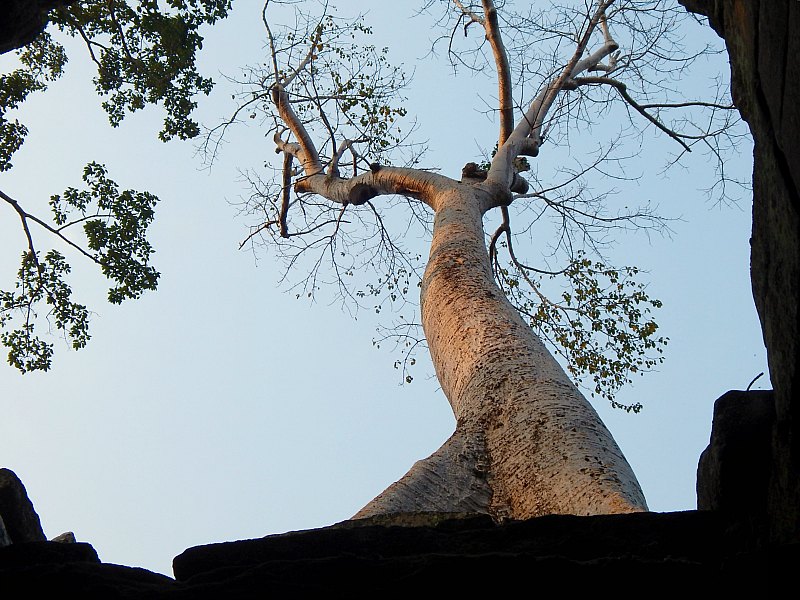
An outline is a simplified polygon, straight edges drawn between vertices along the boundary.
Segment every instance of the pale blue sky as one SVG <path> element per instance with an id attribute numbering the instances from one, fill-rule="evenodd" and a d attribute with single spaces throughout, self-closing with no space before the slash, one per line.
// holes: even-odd
<path id="1" fill-rule="evenodd" d="M 0 465 L 13 469 L 24 480 L 49 538 L 69 529 L 96 547 L 102 560 L 171 573 L 171 558 L 188 546 L 321 526 L 348 518 L 417 461 L 434 451 L 453 432 L 453 418 L 424 355 L 413 385 L 400 387 L 391 352 L 372 348 L 376 322 L 370 311 L 359 311 L 356 320 L 324 294 L 312 305 L 278 288 L 279 269 L 269 255 L 237 251 L 247 225 L 232 206 L 245 191 L 236 172 L 275 157 L 272 145 L 255 127 L 234 130 L 213 170 L 203 171 L 191 144 L 156 142 L 160 114 L 150 110 L 126 120 L 117 131 L 108 127 L 90 83 L 91 72 L 76 45 L 66 76 L 46 93 L 32 97 L 21 114 L 31 132 L 10 173 L 0 175 L 0 189 L 29 207 L 45 206 L 48 196 L 78 182 L 84 163 L 101 160 L 122 187 L 150 190 L 162 199 L 153 231 L 156 267 L 163 273 L 159 291 L 120 307 L 105 304 L 103 280 L 73 255 L 75 293 L 95 311 L 90 346 L 76 354 L 59 342 L 52 372 L 21 376 L 9 367 L 0 367 Z M 677 217 L 672 238 L 632 236 L 622 240 L 613 257 L 649 271 L 650 293 L 665 302 L 657 320 L 670 340 L 665 364 L 623 392 L 621 399 L 646 405 L 639 416 L 611 410 L 604 401 L 594 402 L 637 473 L 652 510 L 665 511 L 693 509 L 696 461 L 709 439 L 713 401 L 728 389 L 743 388 L 767 366 L 749 283 L 750 206 L 746 200 L 738 207 L 715 207 L 696 189 L 708 184 L 709 168 L 699 159 L 666 178 L 657 176 L 662 153 L 673 148 L 663 141 L 651 144 L 653 171 L 627 194 L 651 197 L 666 216 Z M 490 97 L 493 85 L 474 78 L 451 80 L 448 66 L 425 57 L 432 34 L 425 18 L 407 19 L 418 3 L 410 1 L 372 9 L 377 43 L 393 47 L 393 57 L 416 71 L 407 107 L 419 120 L 421 138 L 430 140 L 429 162 L 453 177 L 493 139 L 494 125 L 478 112 L 477 92 Z M 202 62 L 207 73 L 229 72 L 263 57 L 258 3 L 238 1 L 232 18 L 208 35 Z M 18 222 L 8 207 L 0 206 L 0 283 L 10 285 L 24 244 Z M 200 117 L 211 125 L 230 110 L 230 89 L 223 86 L 201 103 Z M 748 148 L 730 168 L 745 174 L 751 170 Z M 765 375 L 754 388 L 770 386 Z M 341 8 L 364 4 L 344 1 Z"/>

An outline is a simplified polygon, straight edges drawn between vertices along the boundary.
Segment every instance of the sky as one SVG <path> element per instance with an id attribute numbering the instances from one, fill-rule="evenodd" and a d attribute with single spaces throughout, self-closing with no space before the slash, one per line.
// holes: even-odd
<path id="1" fill-rule="evenodd" d="M 66 77 L 29 100 L 20 115 L 31 131 L 10 172 L 0 174 L 0 188 L 31 210 L 45 208 L 49 196 L 79 182 L 82 166 L 93 159 L 105 163 L 120 187 L 151 191 L 162 198 L 152 232 L 155 265 L 162 273 L 158 291 L 118 307 L 106 304 L 102 278 L 76 256 L 70 256 L 75 296 L 94 310 L 89 347 L 74 353 L 58 338 L 52 371 L 21 375 L 8 366 L 0 366 L 0 466 L 12 469 L 24 482 L 49 539 L 67 530 L 94 546 L 103 561 L 171 574 L 171 559 L 187 547 L 323 526 L 347 519 L 420 460 L 435 451 L 452 433 L 455 420 L 423 353 L 412 384 L 403 386 L 390 349 L 373 347 L 378 319 L 369 309 L 352 313 L 331 295 L 298 299 L 278 284 L 283 271 L 270 253 L 238 250 L 250 222 L 238 215 L 236 204 L 247 194 L 240 173 L 276 156 L 270 140 L 255 126 L 234 129 L 212 169 L 205 169 L 192 143 L 158 143 L 159 111 L 149 109 L 110 129 L 91 85 L 92 73 L 79 46 L 72 44 Z M 633 234 L 619 239 L 613 257 L 646 270 L 649 294 L 664 301 L 656 320 L 670 341 L 663 364 L 621 392 L 620 401 L 645 404 L 638 416 L 611 409 L 603 399 L 593 402 L 637 474 L 652 511 L 694 510 L 697 459 L 709 440 L 714 400 L 730 389 L 743 389 L 768 366 L 749 284 L 750 203 L 715 205 L 700 191 L 709 183 L 710 167 L 699 157 L 661 176 L 664 153 L 675 150 L 654 136 L 642 150 L 652 167 L 625 195 L 650 199 L 670 221 L 670 236 Z M 481 97 L 491 96 L 492 83 L 452 73 L 446 63 L 428 55 L 433 32 L 425 17 L 413 17 L 417 1 L 370 8 L 377 44 L 391 47 L 393 59 L 415 72 L 406 107 L 418 119 L 420 136 L 428 141 L 430 162 L 455 178 L 465 162 L 479 158 L 479 147 L 490 147 L 496 127 L 482 112 Z M 212 125 L 231 112 L 230 91 L 223 76 L 264 58 L 258 3 L 239 2 L 230 19 L 208 32 L 200 69 L 221 82 L 211 96 L 200 100 L 199 120 Z M 0 287 L 10 287 L 25 242 L 18 221 L 8 206 L 0 204 Z M 749 147 L 726 167 L 746 177 L 752 169 Z M 0 69 L 9 70 L 12 58 L 0 56 Z M 769 389 L 766 374 L 752 388 Z M 340 2 L 343 13 L 359 3 Z M 427 240 L 409 240 L 423 249 Z M 698 26 L 687 35 L 704 35 Z"/>

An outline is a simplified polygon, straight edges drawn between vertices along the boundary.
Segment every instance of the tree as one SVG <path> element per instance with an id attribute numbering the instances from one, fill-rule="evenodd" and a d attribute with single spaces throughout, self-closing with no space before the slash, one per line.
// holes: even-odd
<path id="1" fill-rule="evenodd" d="M 494 151 L 481 162 L 467 162 L 458 180 L 421 166 L 422 149 L 412 143 L 401 98 L 408 79 L 388 63 L 387 52 L 363 40 L 372 32 L 362 19 L 340 20 L 324 2 L 317 14 L 296 10 L 291 28 L 279 28 L 271 20 L 276 0 L 265 2 L 263 13 L 270 52 L 265 63 L 245 71 L 239 105 L 230 119 L 208 133 L 205 148 L 212 161 L 228 128 L 245 115 L 265 123 L 283 161 L 273 178 L 250 172 L 253 193 L 249 209 L 262 215 L 247 241 L 263 240 L 279 249 L 290 271 L 308 267 L 296 285 L 299 294 L 314 295 L 328 276 L 345 301 L 373 298 L 377 311 L 387 302 L 403 302 L 415 288 L 416 260 L 392 234 L 386 206 L 401 205 L 424 229 L 433 219 L 430 255 L 421 278 L 421 323 L 439 381 L 458 421 L 454 436 L 356 515 L 360 517 L 406 511 L 483 512 L 499 517 L 524 518 L 550 513 L 594 514 L 645 510 L 646 504 L 634 474 L 599 417 L 543 344 L 542 337 L 568 360 L 571 374 L 593 378 L 591 390 L 614 401 L 614 391 L 634 374 L 656 365 L 666 339 L 659 337 L 649 310 L 658 306 L 633 279 L 636 268 L 613 268 L 583 252 L 600 252 L 607 235 L 617 228 L 660 228 L 665 224 L 649 207 L 612 211 L 608 194 L 594 194 L 585 182 L 590 173 L 625 179 L 624 150 L 612 138 L 577 168 L 562 168 L 562 181 L 546 181 L 529 163 L 549 146 L 567 146 L 578 128 L 590 129 L 620 118 L 616 138 L 633 129 L 640 141 L 652 129 L 673 139 L 679 150 L 674 163 L 696 148 L 704 148 L 717 160 L 719 193 L 724 198 L 732 181 L 724 169 L 724 153 L 736 142 L 730 131 L 736 115 L 719 86 L 709 100 L 682 99 L 673 89 L 680 75 L 710 50 L 686 48 L 675 28 L 684 13 L 668 2 L 603 1 L 533 8 L 507 3 L 426 2 L 424 11 L 441 10 L 442 39 L 454 67 L 480 73 L 490 69 L 498 81 L 495 114 L 500 124 Z M 563 261 L 560 267 L 530 266 L 517 258 L 515 232 L 538 231 L 550 213 L 558 220 L 554 257 Z M 550 299 L 546 279 L 561 276 L 571 287 Z M 372 268 L 376 279 L 361 287 L 347 283 L 363 268 Z M 500 212 L 501 224 L 487 239 L 483 223 L 490 211 Z M 418 344 L 408 322 L 393 332 L 411 346 Z M 527 222 L 512 229 L 512 208 L 519 206 Z M 637 411 L 639 403 L 620 407 Z"/>
<path id="2" fill-rule="evenodd" d="M 611 268 L 601 259 L 581 252 L 601 253 L 606 237 L 616 229 L 631 227 L 660 228 L 664 222 L 649 208 L 612 211 L 608 193 L 594 193 L 586 182 L 591 174 L 624 178 L 624 145 L 596 143 L 596 152 L 579 166 L 564 164 L 558 180 L 530 163 L 543 149 L 567 147 L 576 127 L 589 128 L 614 119 L 637 135 L 654 129 L 674 139 L 681 154 L 703 145 L 721 158 L 729 121 L 729 103 L 716 97 L 708 101 L 675 100 L 671 81 L 706 51 L 681 50 L 674 26 L 681 14 L 665 2 L 605 2 L 518 13 L 511 4 L 428 2 L 426 11 L 442 10 L 440 22 L 450 32 L 441 39 L 455 65 L 478 72 L 495 66 L 499 131 L 483 157 L 466 163 L 460 180 L 420 167 L 423 156 L 402 121 L 405 75 L 389 65 L 386 52 L 364 41 L 372 32 L 363 22 L 338 19 L 321 4 L 321 15 L 298 12 L 295 27 L 279 30 L 271 23 L 275 1 L 263 5 L 269 52 L 266 64 L 249 70 L 243 80 L 242 102 L 230 120 L 208 134 L 205 148 L 212 159 L 227 128 L 241 116 L 262 117 L 283 160 L 276 179 L 252 172 L 253 196 L 249 208 L 265 213 L 248 240 L 275 242 L 291 267 L 310 268 L 298 283 L 306 294 L 316 294 L 327 272 L 339 292 L 349 301 L 402 302 L 415 292 L 418 257 L 405 251 L 387 207 L 404 208 L 420 227 L 432 226 L 432 245 L 424 276 L 420 277 L 422 322 L 438 377 L 459 422 L 449 442 L 358 514 L 362 515 L 411 510 L 468 511 L 520 518 L 551 512 L 588 513 L 642 510 L 646 504 L 632 471 L 595 412 L 540 340 L 542 336 L 569 360 L 572 375 L 590 377 L 593 391 L 613 401 L 616 387 L 657 362 L 663 344 L 649 310 L 658 306 L 633 279 L 635 268 Z M 125 51 L 124 36 L 104 45 L 118 52 L 97 60 L 113 95 L 107 107 L 112 119 L 153 99 L 136 86 L 156 70 Z M 74 223 L 83 223 L 94 189 L 114 189 L 98 166 L 87 171 L 89 192 L 71 191 L 54 200 L 55 217 L 67 219 L 63 203 L 80 213 Z M 550 214 L 557 218 L 554 253 L 535 268 L 517 259 L 525 236 L 542 231 Z M 49 270 L 32 265 L 20 271 L 24 290 L 42 288 L 65 272 L 57 256 Z M 25 302 L 6 305 L 28 315 L 33 302 L 65 295 L 26 292 Z M 197 133 L 181 111 L 174 127 L 167 122 L 164 132 Z M 347 285 L 364 268 L 373 267 L 376 279 L 361 286 Z M 483 222 L 489 213 L 500 213 L 501 225 L 486 239 Z M 573 287 L 552 293 L 551 277 L 561 277 Z M 128 77 L 112 77 L 127 65 L 134 69 Z M 396 333 L 413 337 L 404 323 Z M 203 89 L 189 87 L 183 99 Z M 469 47 L 458 47 L 463 32 Z M 31 217 L 17 211 L 24 225 Z M 117 32 L 112 18 L 108 36 Z M 148 218 L 130 217 L 138 225 Z"/>
<path id="3" fill-rule="evenodd" d="M 198 30 L 227 16 L 231 0 L 194 0 L 190 2 L 146 0 L 123 2 L 116 0 L 45 0 L 33 3 L 13 3 L 5 9 L 7 26 L 0 29 L 0 54 L 18 48 L 19 67 L 0 77 L 0 172 L 12 169 L 11 157 L 23 144 L 28 129 L 16 119 L 10 121 L 6 115 L 21 105 L 31 93 L 42 91 L 63 73 L 68 54 L 45 28 L 49 21 L 51 28 L 82 40 L 98 71 L 95 83 L 98 94 L 109 98 L 102 104 L 112 126 L 117 126 L 126 115 L 150 105 L 163 105 L 166 115 L 159 138 L 166 142 L 172 138 L 189 139 L 199 135 L 199 126 L 191 117 L 199 93 L 209 94 L 213 81 L 199 75 L 194 64 L 203 39 Z M 83 169 L 84 190 L 69 187 L 64 193 L 51 196 L 51 218 L 29 213 L 21 202 L 0 190 L 0 197 L 18 216 L 27 242 L 14 288 L 0 293 L 0 343 L 9 349 L 7 361 L 22 372 L 50 369 L 54 346 L 37 335 L 42 325 L 61 331 L 75 349 L 83 348 L 89 339 L 89 308 L 72 300 L 72 290 L 65 279 L 71 268 L 63 253 L 53 248 L 42 256 L 35 241 L 37 228 L 99 266 L 104 276 L 112 282 L 107 299 L 115 305 L 156 288 L 159 274 L 149 261 L 153 251 L 146 234 L 158 199 L 153 194 L 131 190 L 120 191 L 103 164 L 92 162 Z"/>

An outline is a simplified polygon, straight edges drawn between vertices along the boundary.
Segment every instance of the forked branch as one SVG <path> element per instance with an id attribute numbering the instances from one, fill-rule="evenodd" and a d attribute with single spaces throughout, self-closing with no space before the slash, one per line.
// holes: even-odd
<path id="1" fill-rule="evenodd" d="M 508 53 L 503 43 L 497 10 L 492 0 L 482 0 L 485 16 L 483 23 L 486 33 L 486 38 L 491 47 L 497 74 L 500 123 L 500 130 L 498 146 L 502 146 L 511 134 L 514 128 L 514 119 L 513 88 L 511 80 L 511 69 L 508 57 Z"/>

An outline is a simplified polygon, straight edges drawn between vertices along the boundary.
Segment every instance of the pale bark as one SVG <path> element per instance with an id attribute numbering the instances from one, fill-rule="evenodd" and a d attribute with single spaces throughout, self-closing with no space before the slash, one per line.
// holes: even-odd
<path id="1" fill-rule="evenodd" d="M 500 134 L 498 142 L 498 147 L 502 146 L 514 128 L 514 119 L 511 74 L 511 70 L 508 58 L 508 54 L 503 43 L 498 20 L 497 10 L 492 1 L 488 0 L 483 0 L 483 6 L 485 15 L 484 24 L 487 40 L 490 44 L 495 62 L 495 67 L 498 74 L 498 93 L 500 124 Z"/>
<path id="2" fill-rule="evenodd" d="M 434 455 L 415 464 L 409 473 L 359 512 L 357 518 L 404 512 L 487 513 L 496 518 L 527 518 L 551 513 L 584 514 L 618 513 L 646 510 L 645 500 L 634 474 L 599 417 L 495 283 L 485 245 L 482 218 L 490 208 L 507 206 L 513 199 L 512 192 L 526 189 L 513 163 L 520 154 L 537 155 L 545 117 L 561 91 L 576 88 L 575 77 L 596 66 L 618 48 L 601 20 L 612 0 L 600 1 L 571 57 L 560 74 L 547 83 L 528 108 L 523 119 L 513 128 L 510 70 L 493 1 L 483 0 L 485 18 L 477 16 L 456 0 L 456 5 L 471 21 L 483 24 L 496 60 L 501 119 L 500 144 L 484 182 L 477 178 L 459 181 L 421 170 L 371 165 L 369 172 L 342 179 L 337 165 L 347 141 L 325 166 L 311 137 L 294 110 L 285 87 L 293 75 L 272 85 L 271 97 L 281 120 L 297 141 L 284 140 L 279 129 L 273 138 L 279 150 L 300 162 L 304 176 L 295 183 L 296 192 L 317 194 L 342 205 L 362 204 L 382 194 L 399 194 L 425 202 L 435 213 L 433 240 L 421 292 L 422 322 L 438 379 L 458 421 L 455 433 Z M 601 24 L 605 43 L 592 53 L 586 53 L 593 30 Z M 285 177 L 290 177 L 291 159 L 284 165 Z M 286 201 L 279 222 L 285 223 Z"/>
<path id="3" fill-rule="evenodd" d="M 488 478 L 488 462 L 485 449 L 485 441 L 481 431 L 468 431 L 460 427 L 436 452 L 426 459 L 417 462 L 405 476 L 393 484 L 356 514 L 353 518 L 365 518 L 374 516 L 416 512 L 452 513 L 489 513 L 493 494 Z"/>
<path id="4" fill-rule="evenodd" d="M 454 436 L 431 457 L 414 465 L 407 475 L 359 512 L 356 518 L 396 512 L 461 512 L 465 507 L 500 518 L 520 519 L 555 513 L 581 515 L 646 511 L 646 503 L 634 473 L 597 414 L 494 282 L 484 240 L 482 217 L 485 208 L 495 204 L 486 187 L 455 183 L 430 198 L 436 213 L 432 245 L 421 293 L 423 326 L 439 381 L 458 421 Z"/>
<path id="5" fill-rule="evenodd" d="M 498 149 L 488 173 L 487 180 L 499 188 L 510 189 L 517 174 L 514 165 L 514 160 L 521 155 L 537 156 L 542 142 L 543 126 L 550 110 L 562 91 L 576 88 L 575 78 L 586 71 L 603 67 L 602 62 L 619 48 L 618 44 L 613 40 L 604 22 L 606 10 L 615 0 L 604 0 L 599 3 L 574 51 L 572 56 L 559 75 L 547 83 L 528 106 L 524 116 L 509 134 L 506 124 L 501 122 L 501 130 L 500 139 L 505 141 Z M 599 48 L 585 56 L 593 31 L 602 24 L 604 43 Z M 509 76 L 506 72 L 501 61 L 497 61 L 499 87 L 502 103 Z M 489 34 L 494 53 L 502 52 L 502 43 L 498 32 L 489 27 Z M 486 2 L 487 6 L 493 7 L 493 2 Z"/>

